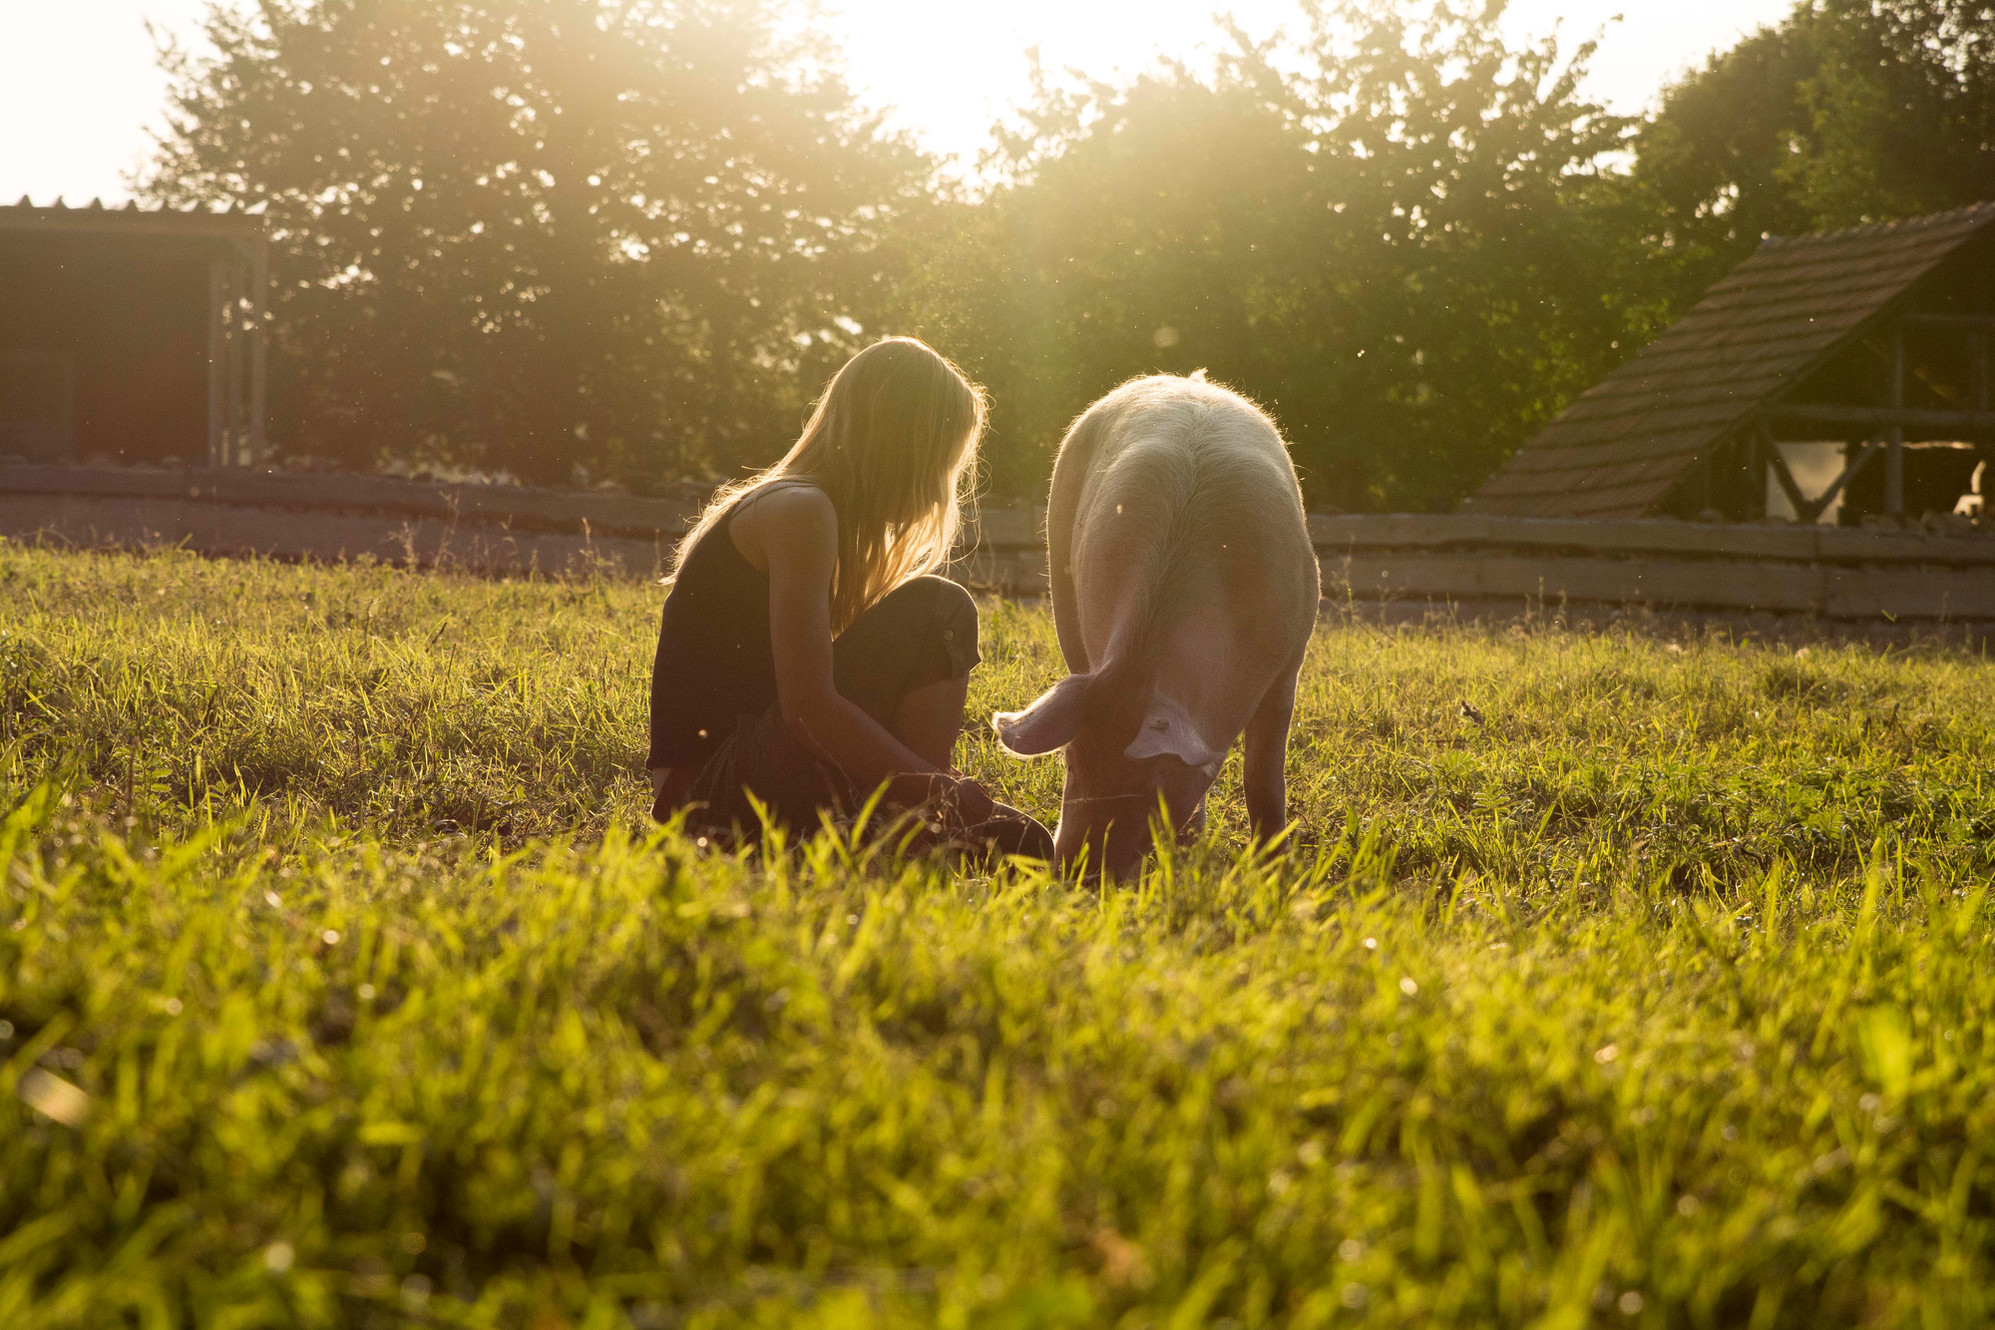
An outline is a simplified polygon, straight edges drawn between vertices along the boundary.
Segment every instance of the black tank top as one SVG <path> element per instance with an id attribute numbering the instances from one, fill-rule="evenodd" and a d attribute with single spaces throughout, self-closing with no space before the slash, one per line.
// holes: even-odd
<path id="1" fill-rule="evenodd" d="M 744 716 L 761 714 L 778 699 L 769 623 L 769 581 L 738 551 L 729 533 L 733 519 L 747 499 L 769 492 L 766 486 L 742 497 L 698 542 L 688 556 L 664 605 L 651 690 L 651 734 L 648 766 L 680 768 L 701 766 Z"/>

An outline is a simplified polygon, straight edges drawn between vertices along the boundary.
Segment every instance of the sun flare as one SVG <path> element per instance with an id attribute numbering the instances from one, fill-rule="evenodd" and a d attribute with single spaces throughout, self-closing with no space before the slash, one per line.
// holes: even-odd
<path id="1" fill-rule="evenodd" d="M 831 0 L 826 27 L 844 55 L 853 85 L 873 104 L 894 108 L 894 123 L 942 154 L 971 159 L 989 142 L 992 120 L 1030 95 L 1030 51 L 1050 70 L 1073 68 L 1098 77 L 1133 71 L 1163 55 L 1195 60 L 1218 39 L 1213 14 L 1228 11 L 1250 33 L 1261 37 L 1298 17 L 1296 0 L 1021 0 L 937 5 L 926 0 Z M 148 156 L 165 89 L 146 24 L 164 36 L 195 43 L 206 0 L 101 0 L 89 5 L 0 5 L 0 121 L 37 126 L 37 133 L 0 139 L 0 188 L 48 202 L 61 193 L 75 200 L 126 197 L 123 175 Z M 1513 37 L 1541 36 L 1557 27 L 1569 42 L 1592 36 L 1623 11 L 1628 17 L 1608 29 L 1589 86 L 1620 111 L 1641 110 L 1663 81 L 1759 24 L 1775 21 L 1791 7 L 1790 0 L 1682 0 L 1670 5 L 1628 6 L 1624 0 L 1514 0 L 1505 24 Z"/>
<path id="2" fill-rule="evenodd" d="M 1095 78 L 1133 72 L 1161 57 L 1196 60 L 1225 41 L 1214 15 L 1228 14 L 1254 39 L 1305 26 L 1297 0 L 1016 0 L 939 6 L 920 0 L 843 0 L 832 8 L 830 27 L 844 49 L 854 84 L 874 101 L 895 107 L 897 122 L 943 153 L 972 155 L 986 143 L 992 121 L 1029 94 L 1032 52 L 1048 71 L 1075 69 Z M 1594 63 L 1593 92 L 1624 112 L 1640 110 L 1665 80 L 1757 25 L 1777 21 L 1791 6 L 1790 0 L 1684 0 L 1672 5 L 1629 6 L 1622 0 L 1514 0 L 1505 25 L 1513 41 L 1558 33 L 1567 47 L 1605 32 Z"/>

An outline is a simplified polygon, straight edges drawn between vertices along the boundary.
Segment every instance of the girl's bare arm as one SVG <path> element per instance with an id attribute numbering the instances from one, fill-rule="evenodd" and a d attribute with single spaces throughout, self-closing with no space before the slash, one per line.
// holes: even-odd
<path id="1" fill-rule="evenodd" d="M 743 556 L 768 573 L 771 638 L 780 705 L 792 732 L 836 762 L 862 792 L 896 776 L 938 775 L 937 769 L 893 736 L 862 709 L 839 694 L 834 684 L 830 597 L 837 556 L 837 517 L 829 498 L 814 488 L 798 486 L 781 488 L 751 501 L 732 521 L 729 532 Z M 899 781 L 896 786 L 925 786 L 933 782 Z"/>

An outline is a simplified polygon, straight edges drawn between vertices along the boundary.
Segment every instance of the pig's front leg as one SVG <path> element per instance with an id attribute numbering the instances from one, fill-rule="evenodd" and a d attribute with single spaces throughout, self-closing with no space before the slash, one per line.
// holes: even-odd
<path id="1" fill-rule="evenodd" d="M 1177 842 L 1181 847 L 1195 842 L 1204 832 L 1206 823 L 1206 799 L 1202 795 L 1195 811 L 1178 830 L 1176 837 Z"/>
<path id="2" fill-rule="evenodd" d="M 1243 774 L 1250 833 L 1254 840 L 1265 843 L 1281 833 L 1287 823 L 1285 765 L 1286 747 L 1294 709 L 1297 671 L 1289 669 L 1263 696 L 1244 733 Z"/>

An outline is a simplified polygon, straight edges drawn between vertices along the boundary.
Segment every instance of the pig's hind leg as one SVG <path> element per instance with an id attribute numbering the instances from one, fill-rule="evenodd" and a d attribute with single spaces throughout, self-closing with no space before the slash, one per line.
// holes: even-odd
<path id="1" fill-rule="evenodd" d="M 1244 731 L 1243 780 L 1251 839 L 1264 843 L 1279 835 L 1287 825 L 1285 761 L 1287 742 L 1293 716 L 1299 665 L 1283 671 L 1261 700 Z"/>

